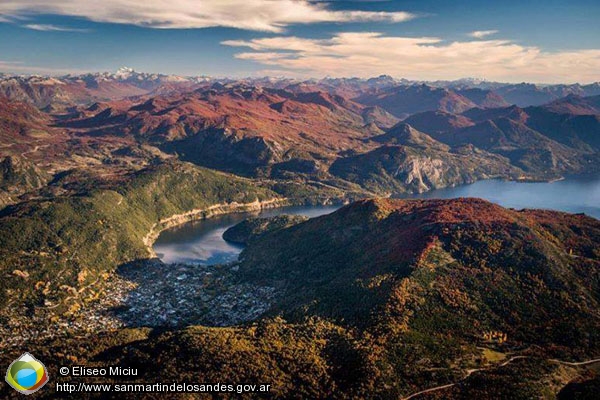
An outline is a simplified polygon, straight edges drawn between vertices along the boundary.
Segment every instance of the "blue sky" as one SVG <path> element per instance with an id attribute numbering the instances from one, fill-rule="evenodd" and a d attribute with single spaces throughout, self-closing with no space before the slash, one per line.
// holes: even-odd
<path id="1" fill-rule="evenodd" d="M 561 1 L 360 1 L 230 0 L 205 1 L 197 0 L 103 0 L 2 0 L 0 4 L 0 72 L 56 74 L 115 70 L 123 65 L 142 71 L 187 75 L 240 76 L 264 75 L 309 76 L 371 76 L 385 74 L 412 79 L 454 79 L 470 76 L 504 81 L 561 82 L 600 82 L 600 2 L 584 0 Z"/>

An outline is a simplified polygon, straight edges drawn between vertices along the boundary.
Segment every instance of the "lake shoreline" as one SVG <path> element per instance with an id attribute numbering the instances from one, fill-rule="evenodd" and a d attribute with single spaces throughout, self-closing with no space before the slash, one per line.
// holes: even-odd
<path id="1" fill-rule="evenodd" d="M 148 251 L 152 259 L 158 257 L 152 247 L 162 232 L 193 222 L 202 221 L 215 217 L 233 214 L 238 214 L 252 212 L 295 206 L 313 206 L 343 205 L 349 202 L 341 199 L 323 202 L 319 202 L 315 199 L 310 199 L 302 201 L 298 201 L 288 198 L 273 198 L 265 201 L 257 201 L 249 203 L 237 203 L 237 202 L 217 204 L 201 209 L 196 209 L 180 214 L 175 214 L 169 217 L 165 218 L 154 224 L 150 230 L 142 240 Z"/>
<path id="2" fill-rule="evenodd" d="M 434 190 L 420 194 L 407 194 L 399 198 L 406 199 L 421 199 L 469 197 L 480 198 L 493 202 L 507 208 L 520 209 L 547 209 L 571 213 L 583 213 L 596 219 L 600 218 L 600 208 L 595 204 L 600 204 L 600 177 L 593 174 L 585 176 L 578 175 L 551 182 L 528 182 L 499 179 L 480 180 L 470 184 Z M 160 253 L 160 258 L 165 264 L 176 263 L 214 263 L 228 262 L 238 250 L 233 244 L 224 241 L 221 234 L 226 228 L 242 221 L 238 218 L 228 218 L 208 225 L 200 223 L 182 230 L 172 231 L 154 250 L 153 254 Z M 291 199 L 286 203 L 275 204 L 256 210 L 277 209 L 287 206 L 309 206 L 315 204 L 314 199 L 300 201 Z M 222 216 L 242 213 L 248 209 L 230 208 L 212 216 Z M 330 201 L 323 205 L 341 205 L 347 203 L 342 198 L 337 201 Z M 186 225 L 184 220 L 182 224 L 176 224 L 161 230 L 161 232 L 168 231 L 172 228 Z M 281 214 L 267 212 L 265 217 Z M 198 218 L 194 221 L 201 221 L 204 219 Z M 291 214 L 299 214 L 297 210 Z"/>

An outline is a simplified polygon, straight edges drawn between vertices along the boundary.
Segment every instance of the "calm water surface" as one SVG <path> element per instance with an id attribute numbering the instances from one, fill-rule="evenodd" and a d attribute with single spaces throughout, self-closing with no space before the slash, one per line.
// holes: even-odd
<path id="1" fill-rule="evenodd" d="M 437 190 L 413 196 L 413 198 L 441 198 L 474 197 L 483 198 L 506 207 L 519 209 L 528 208 L 554 209 L 574 213 L 585 213 L 596 218 L 600 219 L 600 176 L 594 177 L 575 177 L 553 182 L 517 182 L 498 180 L 479 181 L 473 184 Z"/>
<path id="2" fill-rule="evenodd" d="M 224 231 L 249 217 L 268 217 L 282 214 L 303 215 L 313 217 L 330 213 L 336 210 L 338 206 L 302 206 L 300 207 L 283 207 L 272 209 L 268 209 L 258 213 L 233 213 L 198 221 L 191 222 L 162 232 L 154 245 L 154 250 L 161 260 L 166 263 L 186 263 L 210 265 L 235 261 L 243 248 L 242 246 L 226 242 L 222 237 Z"/>
<path id="3" fill-rule="evenodd" d="M 414 198 L 440 198 L 477 197 L 486 199 L 504 206 L 518 209 L 527 208 L 540 208 L 553 209 L 576 213 L 582 212 L 600 219 L 600 176 L 583 178 L 579 177 L 555 182 L 526 183 L 497 180 L 480 181 L 473 184 L 438 190 L 409 197 Z M 222 234 L 226 229 L 251 216 L 273 216 L 283 214 L 305 215 L 309 217 L 314 217 L 335 211 L 339 207 L 331 206 L 306 206 L 304 207 L 286 207 L 266 210 L 260 213 L 239 213 L 226 215 L 186 224 L 163 232 L 154 245 L 154 250 L 164 263 L 174 263 L 215 264 L 235 261 L 243 247 L 223 241 Z"/>

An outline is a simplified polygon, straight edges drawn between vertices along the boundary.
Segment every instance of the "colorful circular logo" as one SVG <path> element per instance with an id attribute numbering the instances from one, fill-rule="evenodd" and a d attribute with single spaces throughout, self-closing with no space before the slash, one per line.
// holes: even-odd
<path id="1" fill-rule="evenodd" d="M 17 391 L 24 394 L 30 394 L 35 392 L 45 385 L 49 380 L 46 368 L 43 364 L 29 353 L 24 353 L 21 357 L 13 362 L 9 367 L 6 374 L 6 382 Z"/>

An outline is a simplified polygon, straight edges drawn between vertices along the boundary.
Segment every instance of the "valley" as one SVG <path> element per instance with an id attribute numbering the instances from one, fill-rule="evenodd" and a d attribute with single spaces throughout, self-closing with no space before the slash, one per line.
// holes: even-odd
<path id="1" fill-rule="evenodd" d="M 600 230 L 597 203 L 597 178 L 600 168 L 600 91 L 597 84 L 547 86 L 458 82 L 412 82 L 389 77 L 307 80 L 190 78 L 124 71 L 61 77 L 0 76 L 0 345 L 3 362 L 17 355 L 23 341 L 53 365 L 113 363 L 141 368 L 140 382 L 159 373 L 169 379 L 273 382 L 276 398 L 415 398 L 417 393 L 442 398 L 490 398 L 489 393 L 502 390 L 524 400 L 548 386 L 554 395 L 570 388 L 596 384 L 598 374 L 590 360 L 598 358 Z M 279 215 L 294 205 L 299 215 L 308 212 L 312 218 Z M 496 332 L 503 341 L 485 339 L 488 332 Z"/>
<path id="2" fill-rule="evenodd" d="M 154 261 L 124 266 L 118 274 L 128 282 L 160 283 L 171 297 L 152 298 L 159 302 L 148 312 L 143 285 L 134 285 L 120 298 L 130 300 L 122 321 L 139 321 L 141 327 L 126 328 L 118 324 L 115 333 L 89 332 L 97 338 L 93 345 L 79 336 L 62 335 L 46 341 L 57 352 L 87 363 L 124 361 L 143 370 L 141 380 L 154 373 L 143 357 L 174 351 L 190 360 L 205 354 L 202 362 L 205 376 L 225 371 L 232 376 L 267 377 L 258 360 L 287 369 L 285 354 L 264 352 L 273 341 L 283 341 L 287 347 L 332 366 L 351 357 L 358 374 L 352 384 L 334 375 L 317 387 L 312 379 L 298 386 L 308 394 L 326 391 L 334 385 L 337 392 L 358 396 L 381 386 L 371 380 L 388 362 L 399 367 L 389 378 L 399 385 L 386 388 L 382 396 L 410 395 L 410 388 L 439 382 L 445 398 L 468 391 L 472 379 L 478 379 L 477 390 L 488 387 L 486 373 L 529 370 L 527 390 L 537 391 L 536 381 L 555 370 L 558 364 L 550 359 L 586 363 L 595 351 L 596 338 L 587 336 L 598 322 L 596 310 L 597 260 L 598 221 L 590 217 L 540 210 L 514 211 L 475 199 L 439 200 L 378 200 L 355 202 L 331 214 L 257 234 L 244 251 L 238 264 L 231 267 L 166 266 Z M 479 346 L 514 355 L 507 362 L 497 363 L 479 358 Z M 486 341 L 481 334 L 489 329 L 505 332 L 509 339 L 502 344 Z M 273 375 L 281 396 L 291 395 L 284 389 L 288 371 Z M 135 353 L 120 354 L 120 342 L 136 347 Z M 164 374 L 181 373 L 180 367 L 161 365 Z M 240 358 L 249 351 L 254 351 L 252 368 Z M 583 366 L 572 365 L 568 376 L 576 377 Z M 263 303 L 252 297 L 254 288 L 261 288 Z M 158 336 L 150 335 L 147 326 L 160 326 Z M 425 336 L 436 344 L 421 348 Z M 371 365 L 365 352 L 377 351 Z M 324 348 L 311 348 L 313 341 L 326 344 Z M 226 337 L 234 341 L 225 346 L 218 343 Z M 547 259 L 556 260 L 553 268 L 547 270 Z M 569 313 L 569 325 L 562 324 L 564 313 Z M 585 297 L 570 299 L 568 293 L 579 293 Z M 165 325 L 184 323 L 164 331 Z M 517 322 L 513 319 L 521 315 L 530 316 Z M 224 319 L 237 314 L 242 320 Z M 190 326 L 181 317 L 196 321 Z M 443 382 L 461 380 L 461 385 Z M 225 324 L 233 327 L 208 328 Z M 192 300 L 192 309 L 184 303 Z M 237 312 L 249 312 L 245 318 Z"/>
<path id="3" fill-rule="evenodd" d="M 5 78 L 0 81 L 6 105 L 2 107 L 3 158 L 16 165 L 10 172 L 11 191 L 1 190 L 5 205 L 32 196 L 34 192 L 74 193 L 72 181 L 99 180 L 106 185 L 115 184 L 130 172 L 175 159 L 255 179 L 267 179 L 336 188 L 339 196 L 349 192 L 383 196 L 405 193 L 416 193 L 492 178 L 528 180 L 551 180 L 569 174 L 598 172 L 599 91 L 596 86 L 573 86 L 567 96 L 557 100 L 551 96 L 548 104 L 517 106 L 501 99 L 499 88 L 470 88 L 406 83 L 383 77 L 366 80 L 339 79 L 297 83 L 289 80 L 221 80 L 182 78 L 122 71 L 114 75 L 104 74 L 79 78 L 57 78 L 41 84 L 39 79 Z M 54 176 L 50 186 L 43 188 L 44 173 L 31 168 L 31 164 Z M 83 90 L 82 84 L 93 79 L 92 92 Z"/>

